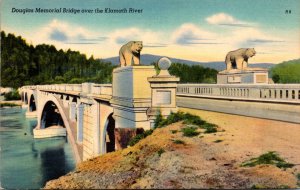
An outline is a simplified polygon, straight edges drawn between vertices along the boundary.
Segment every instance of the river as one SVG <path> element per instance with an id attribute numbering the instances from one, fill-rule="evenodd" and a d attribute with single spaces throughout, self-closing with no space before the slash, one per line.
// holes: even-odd
<path id="1" fill-rule="evenodd" d="M 1 148 L 0 153 L 0 177 L 1 187 L 7 189 L 37 189 L 43 187 L 48 180 L 55 179 L 69 172 L 75 168 L 75 162 L 71 148 L 67 138 L 62 137 L 45 139 L 33 139 L 33 129 L 37 123 L 36 119 L 29 119 L 25 118 L 25 109 L 14 107 L 16 108 L 0 108 L 0 144 Z"/>

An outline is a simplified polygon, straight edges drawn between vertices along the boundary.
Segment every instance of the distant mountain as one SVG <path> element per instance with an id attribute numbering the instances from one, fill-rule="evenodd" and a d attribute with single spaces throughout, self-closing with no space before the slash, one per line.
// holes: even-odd
<path id="1" fill-rule="evenodd" d="M 172 62 L 185 63 L 183 64 L 192 65 L 201 65 L 201 66 L 215 69 L 219 71 L 223 70 L 226 68 L 224 62 L 201 62 L 186 60 L 182 59 L 172 58 L 169 57 Z M 149 54 L 142 54 L 141 57 L 141 63 L 144 65 L 149 65 L 154 62 L 157 62 L 162 56 L 153 55 Z M 268 63 L 257 63 L 255 64 L 249 64 L 249 67 L 255 67 L 268 68 L 268 69 L 274 66 L 276 64 Z M 111 62 L 114 65 L 118 65 L 119 63 L 119 57 L 111 57 L 103 60 Z"/>

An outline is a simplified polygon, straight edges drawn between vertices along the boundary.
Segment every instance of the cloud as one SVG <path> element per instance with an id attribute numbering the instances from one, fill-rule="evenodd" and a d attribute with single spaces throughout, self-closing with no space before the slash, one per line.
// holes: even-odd
<path id="1" fill-rule="evenodd" d="M 228 44 L 235 48 L 245 47 L 260 47 L 273 46 L 277 44 L 283 45 L 282 44 L 286 41 L 281 38 L 265 32 L 259 29 L 251 28 L 244 28 L 242 29 L 238 29 L 232 30 L 230 34 L 225 38 L 224 39 Z"/>
<path id="2" fill-rule="evenodd" d="M 50 32 L 52 33 L 49 34 L 49 38 L 52 40 L 59 41 L 67 41 L 68 39 L 67 35 L 63 32 L 58 30 L 59 29 L 56 29 Z"/>
<path id="3" fill-rule="evenodd" d="M 214 42 L 215 34 L 212 33 L 204 30 L 197 26 L 191 23 L 187 23 L 182 25 L 179 28 L 174 31 L 171 37 L 173 43 L 181 45 L 204 44 L 218 44 Z"/>
<path id="4" fill-rule="evenodd" d="M 159 44 L 160 42 L 160 40 L 159 33 L 154 32 L 150 30 L 145 30 L 133 27 L 134 28 L 127 28 L 113 31 L 110 35 L 109 37 L 112 42 L 120 45 L 124 44 L 130 41 L 143 41 L 143 43 L 144 45 L 149 44 Z"/>
<path id="5" fill-rule="evenodd" d="M 206 18 L 206 20 L 209 24 L 216 25 L 232 26 L 239 27 L 250 27 L 254 24 L 252 23 L 250 23 L 242 21 L 241 21 L 237 19 L 232 16 L 225 13 L 219 13 L 217 14 L 216 14 Z"/>
<path id="6" fill-rule="evenodd" d="M 259 43 L 263 44 L 268 43 L 281 43 L 286 41 L 275 40 L 265 39 L 252 39 L 247 41 L 250 43 Z"/>
<path id="7" fill-rule="evenodd" d="M 37 35 L 38 39 L 43 39 L 44 42 L 46 40 L 51 43 L 55 43 L 78 44 L 93 44 L 106 40 L 106 37 L 100 36 L 96 33 L 90 31 L 82 27 L 65 22 L 54 19 L 49 23 L 41 29 L 39 31 Z"/>

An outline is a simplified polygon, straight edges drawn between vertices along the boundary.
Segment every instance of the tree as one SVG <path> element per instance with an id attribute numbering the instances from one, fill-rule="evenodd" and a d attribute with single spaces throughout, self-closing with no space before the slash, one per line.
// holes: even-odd
<path id="1" fill-rule="evenodd" d="M 40 44 L 35 47 L 26 43 L 26 41 L 19 36 L 17 37 L 12 34 L 8 34 L 6 35 L 4 31 L 1 31 L 1 85 L 5 87 L 12 87 L 17 88 L 24 85 L 51 84 L 56 83 L 64 83 L 62 82 L 71 83 L 93 82 L 102 83 L 110 83 L 112 79 L 111 74 L 114 67 L 111 63 L 100 60 L 96 60 L 92 57 L 88 58 L 83 54 L 77 51 L 68 50 L 66 51 L 56 49 L 54 45 Z"/>
<path id="2" fill-rule="evenodd" d="M 300 83 L 300 59 L 296 59 L 294 60 L 286 61 L 279 64 L 273 67 L 272 68 L 270 71 L 272 78 L 275 83 Z"/>

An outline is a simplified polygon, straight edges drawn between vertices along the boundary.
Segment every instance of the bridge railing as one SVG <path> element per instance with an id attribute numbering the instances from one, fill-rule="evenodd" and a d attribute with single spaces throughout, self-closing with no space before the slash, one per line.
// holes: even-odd
<path id="1" fill-rule="evenodd" d="M 206 97 L 223 98 L 256 100 L 269 101 L 273 101 L 273 100 L 285 102 L 300 102 L 300 84 L 269 84 L 265 85 L 249 84 L 179 84 L 177 88 L 177 95 L 190 96 Z"/>
<path id="2" fill-rule="evenodd" d="M 99 95 L 112 95 L 112 84 L 101 84 L 87 83 L 83 83 L 81 84 L 59 84 L 47 85 L 27 86 L 23 86 L 22 89 L 28 89 L 35 90 L 33 89 L 48 90 L 62 92 L 66 92 L 66 93 L 70 92 L 74 93 L 92 94 Z"/>
<path id="3" fill-rule="evenodd" d="M 91 89 L 91 93 L 93 94 L 100 95 L 112 95 L 112 84 L 93 84 Z"/>

